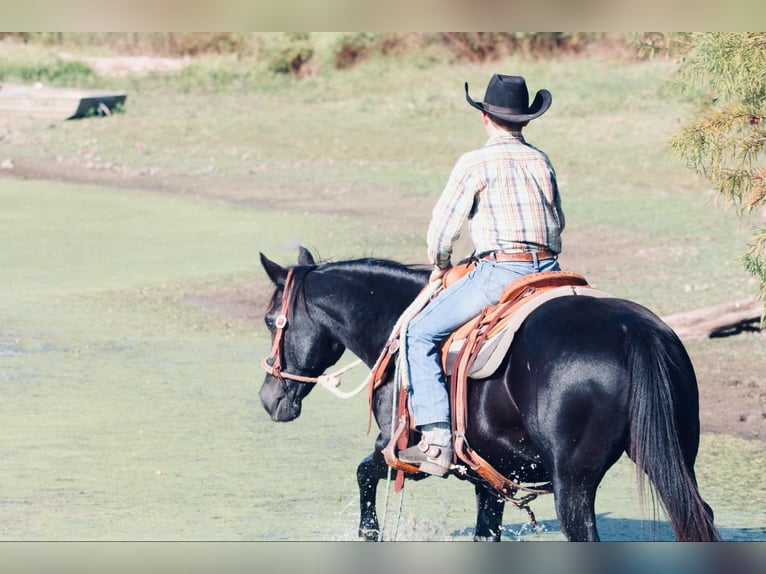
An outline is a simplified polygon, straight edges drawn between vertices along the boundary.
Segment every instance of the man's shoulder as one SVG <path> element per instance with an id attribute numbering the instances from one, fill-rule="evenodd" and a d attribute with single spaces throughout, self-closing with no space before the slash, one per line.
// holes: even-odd
<path id="1" fill-rule="evenodd" d="M 464 166 L 477 165 L 493 161 L 505 161 L 509 160 L 530 161 L 540 160 L 550 164 L 550 159 L 545 152 L 533 145 L 525 141 L 515 140 L 510 139 L 508 140 L 490 141 L 482 147 L 474 149 L 464 153 L 458 161 Z"/>
<path id="2" fill-rule="evenodd" d="M 478 148 L 474 149 L 464 152 L 460 157 L 458 161 L 460 163 L 469 163 L 479 161 L 487 155 L 488 148 L 485 146 Z"/>
<path id="3" fill-rule="evenodd" d="M 467 151 L 461 154 L 455 163 L 453 171 L 469 171 L 474 168 L 477 167 L 486 162 L 487 155 L 484 147 L 478 148 Z"/>

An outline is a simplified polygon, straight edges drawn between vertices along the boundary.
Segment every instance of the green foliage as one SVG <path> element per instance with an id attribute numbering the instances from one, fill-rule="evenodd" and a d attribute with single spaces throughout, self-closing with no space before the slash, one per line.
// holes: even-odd
<path id="1" fill-rule="evenodd" d="M 683 158 L 690 169 L 705 176 L 727 203 L 735 206 L 740 217 L 766 208 L 766 166 L 764 166 L 766 137 L 766 33 L 697 33 L 690 36 L 689 48 L 678 71 L 679 85 L 683 88 L 705 88 L 706 103 L 700 115 L 683 126 L 671 139 L 671 147 L 675 154 Z M 744 266 L 760 280 L 760 296 L 766 296 L 766 226 L 755 230 L 748 250 L 743 257 Z M 766 306 L 763 317 L 766 323 Z"/>
<path id="2" fill-rule="evenodd" d="M 29 83 L 36 82 L 57 86 L 78 86 L 89 85 L 96 77 L 91 68 L 82 62 L 75 60 L 56 60 L 39 64 L 30 64 L 13 62 L 0 59 L 0 80 L 11 79 Z"/>
<path id="3" fill-rule="evenodd" d="M 265 59 L 268 69 L 274 73 L 284 74 L 304 75 L 306 67 L 314 55 L 315 50 L 310 33 L 306 32 L 287 32 L 266 36 L 261 48 L 261 55 Z"/>
<path id="4" fill-rule="evenodd" d="M 382 36 L 379 34 L 364 32 L 353 32 L 355 33 L 342 34 L 335 42 L 333 47 L 334 61 L 334 65 L 336 69 L 344 69 L 349 67 L 368 56 L 373 52 L 378 49 L 377 43 Z"/>
<path id="5" fill-rule="evenodd" d="M 766 231 L 762 230 L 755 235 L 747 251 L 742 257 L 743 262 L 746 270 L 759 278 L 760 282 L 759 295 L 762 299 L 766 299 Z M 762 319 L 762 326 L 766 322 Z"/>
<path id="6" fill-rule="evenodd" d="M 653 32 L 630 33 L 628 43 L 634 49 L 636 54 L 639 59 L 651 59 L 661 56 L 677 56 L 688 50 L 690 41 L 691 34 L 685 32 L 675 33 Z"/>
<path id="7" fill-rule="evenodd" d="M 538 56 L 548 56 L 564 52 L 577 52 L 588 44 L 603 38 L 603 34 L 593 33 L 547 32 L 445 32 L 437 34 L 439 38 L 453 49 L 459 58 L 474 61 L 483 61 L 495 59 L 513 53 Z"/>

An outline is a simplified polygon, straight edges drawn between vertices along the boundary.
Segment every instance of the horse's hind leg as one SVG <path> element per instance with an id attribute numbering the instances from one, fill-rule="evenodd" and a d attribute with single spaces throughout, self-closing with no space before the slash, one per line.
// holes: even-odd
<path id="1" fill-rule="evenodd" d="M 594 505 L 596 485 L 589 485 L 577 484 L 569 479 L 564 485 L 561 480 L 554 480 L 554 492 L 556 512 L 561 530 L 569 541 L 599 541 L 600 539 L 597 531 Z"/>
<path id="2" fill-rule="evenodd" d="M 360 520 L 358 534 L 360 538 L 369 541 L 377 541 L 380 536 L 380 527 L 376 509 L 377 486 L 380 480 L 386 476 L 387 467 L 380 453 L 376 451 L 364 458 L 357 468 L 357 476 L 360 498 Z"/>
<path id="3" fill-rule="evenodd" d="M 477 510 L 477 518 L 475 532 L 473 541 L 500 541 L 501 535 L 501 525 L 505 502 L 492 490 L 482 483 L 476 483 L 475 487 Z"/>
<path id="4" fill-rule="evenodd" d="M 597 529 L 595 513 L 595 499 L 597 488 L 608 469 L 617 461 L 622 451 L 619 440 L 612 440 L 610 446 L 602 445 L 602 452 L 597 456 L 590 449 L 571 448 L 565 453 L 560 451 L 555 458 L 551 480 L 553 486 L 556 511 L 562 533 L 571 541 L 600 541 Z M 593 445 L 598 441 L 591 437 L 586 440 L 582 439 L 582 444 Z"/>
<path id="5" fill-rule="evenodd" d="M 555 463 L 551 465 L 553 469 L 551 481 L 553 485 L 555 506 L 561 530 L 569 541 L 600 541 L 597 530 L 595 512 L 595 499 L 597 488 L 607 471 L 619 458 L 622 452 L 620 441 L 613 439 L 610 446 L 602 445 L 602 452 L 597 456 L 589 449 L 570 448 L 568 453 L 559 452 L 555 457 Z M 586 440 L 582 439 L 582 444 L 593 445 L 598 441 L 591 437 Z"/>

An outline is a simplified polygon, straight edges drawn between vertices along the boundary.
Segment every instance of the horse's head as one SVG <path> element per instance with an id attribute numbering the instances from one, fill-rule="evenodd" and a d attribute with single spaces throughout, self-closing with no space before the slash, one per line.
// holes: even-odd
<path id="1" fill-rule="evenodd" d="M 271 334 L 272 345 L 269 357 L 263 361 L 267 373 L 259 393 L 262 404 L 273 420 L 283 422 L 293 420 L 300 415 L 302 400 L 315 386 L 316 378 L 341 357 L 344 347 L 333 337 L 330 329 L 311 313 L 312 304 L 307 298 L 306 276 L 317 266 L 309 251 L 302 247 L 299 252 L 298 265 L 294 267 L 283 267 L 260 254 L 262 266 L 276 288 L 264 320 Z"/>

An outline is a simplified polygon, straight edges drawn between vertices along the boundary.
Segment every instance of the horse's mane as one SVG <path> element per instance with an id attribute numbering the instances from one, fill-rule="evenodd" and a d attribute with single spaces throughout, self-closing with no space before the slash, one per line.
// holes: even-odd
<path id="1" fill-rule="evenodd" d="M 378 278 L 382 277 L 410 281 L 422 281 L 426 278 L 430 268 L 421 264 L 405 264 L 394 260 L 369 257 L 362 257 L 354 259 L 334 261 L 320 261 L 310 265 L 303 265 L 299 264 L 292 267 L 294 276 L 296 295 L 296 302 L 305 308 L 305 280 L 307 275 L 311 273 L 332 273 L 339 272 L 344 275 L 357 274 L 369 275 Z M 280 289 L 275 287 L 270 299 L 269 306 L 273 305 Z"/>
<path id="2" fill-rule="evenodd" d="M 413 278 L 421 276 L 428 272 L 428 267 L 421 264 L 406 264 L 388 259 L 368 257 L 354 259 L 337 261 L 330 261 L 318 263 L 315 268 L 319 271 L 340 271 L 353 273 L 360 272 L 362 273 L 381 274 L 389 276 Z"/>

